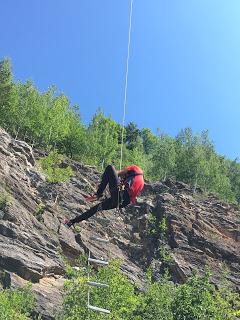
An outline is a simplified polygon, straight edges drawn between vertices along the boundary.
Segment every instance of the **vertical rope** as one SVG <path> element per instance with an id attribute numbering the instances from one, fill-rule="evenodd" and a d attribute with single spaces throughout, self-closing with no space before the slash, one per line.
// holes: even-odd
<path id="1" fill-rule="evenodd" d="M 87 300 L 88 316 L 88 320 L 90 320 L 90 311 L 88 307 L 90 304 L 90 288 L 88 285 Z M 88 274 L 87 276 L 89 282 L 90 280 L 90 264 L 89 259 L 91 256 L 90 250 L 89 248 L 88 261 Z"/>
<path id="2" fill-rule="evenodd" d="M 131 0 L 130 10 L 129 21 L 128 40 L 128 44 L 127 57 L 126 66 L 125 85 L 124 96 L 123 113 L 122 126 L 121 145 L 120 164 L 119 166 L 121 171 L 122 168 L 123 152 L 123 146 L 124 132 L 124 128 L 126 112 L 127 95 L 128 81 L 129 62 L 130 54 L 131 35 L 132 23 L 133 0 Z"/>

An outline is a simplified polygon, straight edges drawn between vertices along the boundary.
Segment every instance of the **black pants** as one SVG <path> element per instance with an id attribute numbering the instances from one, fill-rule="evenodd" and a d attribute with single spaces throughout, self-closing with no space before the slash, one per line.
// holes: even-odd
<path id="1" fill-rule="evenodd" d="M 109 165 L 110 166 L 107 166 L 102 176 L 102 179 L 97 191 L 97 196 L 100 197 L 103 193 L 107 186 L 108 184 L 110 193 L 111 196 L 100 203 L 91 208 L 87 211 L 73 219 L 69 220 L 72 224 L 86 220 L 92 216 L 98 211 L 103 210 L 107 210 L 117 208 L 117 207 L 122 208 L 126 206 L 130 203 L 130 198 L 128 193 L 127 190 L 121 191 L 119 192 L 118 188 L 119 182 L 119 178 L 115 169 L 113 166 Z"/>

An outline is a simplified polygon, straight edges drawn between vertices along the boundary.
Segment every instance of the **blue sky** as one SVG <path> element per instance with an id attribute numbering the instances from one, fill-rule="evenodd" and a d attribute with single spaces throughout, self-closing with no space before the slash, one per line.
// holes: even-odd
<path id="1" fill-rule="evenodd" d="M 151 128 L 155 134 L 158 127 L 163 132 L 175 136 L 182 128 L 191 127 L 196 133 L 207 128 L 218 152 L 232 159 L 240 155 L 240 8 L 240 0 L 134 0 L 128 94 L 126 121 L 132 121 L 138 124 L 140 128 L 145 127 Z M 107 115 L 111 114 L 114 120 L 121 122 L 123 110 L 125 68 L 127 49 L 128 24 L 130 0 L 43 0 L 39 1 L 25 0 L 7 0 L 0 4 L 0 27 L 1 31 L 0 58 L 11 57 L 15 79 L 22 81 L 32 79 L 39 89 L 43 91 L 53 84 L 68 96 L 73 104 L 79 104 L 82 120 L 87 123 L 98 107 L 102 108 Z"/>

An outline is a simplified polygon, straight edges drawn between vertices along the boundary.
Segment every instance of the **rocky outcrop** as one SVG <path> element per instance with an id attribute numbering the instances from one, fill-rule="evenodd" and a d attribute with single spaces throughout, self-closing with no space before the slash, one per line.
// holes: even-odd
<path id="1" fill-rule="evenodd" d="M 161 221 L 165 218 L 167 228 L 163 243 L 160 231 L 157 237 L 157 241 L 162 248 L 166 248 L 172 259 L 170 267 L 173 280 L 181 283 L 186 281 L 187 277 L 191 275 L 194 270 L 204 271 L 207 266 L 213 274 L 212 280 L 217 286 L 221 286 L 223 278 L 229 280 L 229 284 L 236 290 L 240 291 L 240 212 L 237 206 L 224 203 L 212 195 L 206 195 L 199 189 L 196 194 L 186 185 L 182 183 L 174 183 L 171 181 L 166 181 L 163 192 L 153 197 L 154 208 L 157 220 Z M 161 261 L 161 254 L 155 257 Z M 154 193 L 154 189 L 150 185 L 149 189 Z M 156 249 L 160 250 L 157 244 Z M 148 190 L 148 195 L 151 196 Z"/>
<path id="2" fill-rule="evenodd" d="M 23 286 L 27 281 L 31 281 L 38 303 L 38 311 L 47 319 L 53 319 L 61 306 L 63 297 L 63 288 L 65 268 L 63 256 L 71 260 L 90 250 L 93 257 L 121 258 L 122 262 L 122 271 L 140 288 L 145 288 L 144 271 L 151 265 L 156 280 L 168 266 L 173 280 L 183 283 L 195 268 L 202 272 L 207 265 L 213 272 L 212 281 L 219 286 L 221 282 L 221 275 L 225 274 L 234 289 L 240 290 L 240 252 L 239 248 L 240 238 L 239 221 L 240 215 L 239 208 L 233 205 L 223 203 L 212 195 L 207 196 L 198 188 L 195 193 L 190 187 L 180 182 L 167 181 L 163 183 L 147 184 L 136 206 L 130 206 L 121 212 L 114 210 L 100 212 L 86 222 L 82 222 L 78 232 L 68 229 L 62 223 L 64 217 L 74 217 L 90 207 L 83 195 L 94 191 L 101 176 L 94 167 L 82 165 L 73 161 L 67 161 L 74 171 L 74 175 L 68 183 L 49 184 L 39 168 L 37 159 L 42 155 L 39 151 L 33 150 L 24 142 L 12 139 L 4 130 L 0 129 L 0 283 L 4 288 L 10 285 L 14 287 Z M 90 239 L 91 235 L 110 238 L 110 244 L 97 244 Z"/>

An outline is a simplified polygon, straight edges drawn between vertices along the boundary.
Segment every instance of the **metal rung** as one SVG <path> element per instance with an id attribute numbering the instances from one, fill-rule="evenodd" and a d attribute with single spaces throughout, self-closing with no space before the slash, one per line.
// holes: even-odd
<path id="1" fill-rule="evenodd" d="M 96 241 L 104 243 L 108 243 L 110 241 L 108 239 L 98 238 L 100 237 L 91 236 L 90 239 Z"/>
<path id="2" fill-rule="evenodd" d="M 90 286 L 98 287 L 105 288 L 110 287 L 106 284 L 100 283 L 89 281 L 86 283 Z"/>
<path id="3" fill-rule="evenodd" d="M 110 311 L 106 309 L 101 308 L 89 305 L 88 306 L 87 305 L 88 309 L 95 311 L 102 312 L 108 314 L 110 314 Z"/>
<path id="4" fill-rule="evenodd" d="M 90 258 L 88 258 L 88 261 L 91 262 L 104 265 L 108 265 L 109 263 L 107 261 L 101 260 Z"/>

